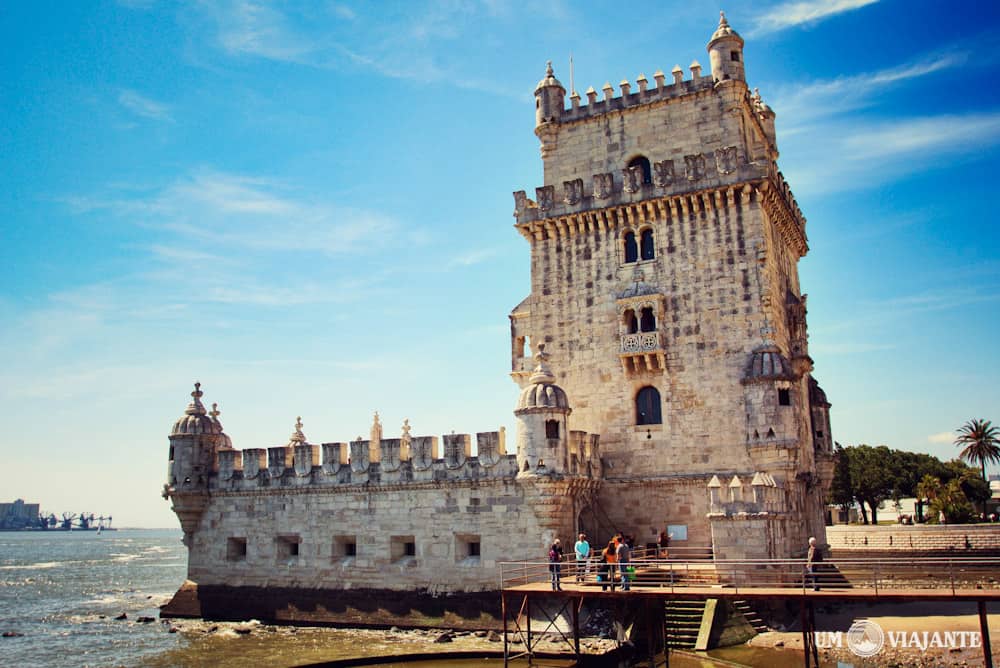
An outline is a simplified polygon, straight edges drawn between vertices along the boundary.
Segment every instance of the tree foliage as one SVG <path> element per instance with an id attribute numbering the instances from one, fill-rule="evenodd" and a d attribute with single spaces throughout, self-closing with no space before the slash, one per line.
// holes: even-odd
<path id="1" fill-rule="evenodd" d="M 974 521 L 977 516 L 973 504 L 981 504 L 981 511 L 985 513 L 985 502 L 992 496 L 989 486 L 980 475 L 980 471 L 959 460 L 944 462 L 930 455 L 890 449 L 885 446 L 871 446 L 864 444 L 846 447 L 836 444 L 836 462 L 829 500 L 845 509 L 855 502 L 859 503 L 863 523 L 878 524 L 878 506 L 887 500 L 913 496 L 918 500 L 918 516 L 925 502 L 930 504 L 932 514 L 929 519 L 936 521 L 942 511 L 949 523 Z"/>
<path id="2" fill-rule="evenodd" d="M 954 442 L 956 446 L 964 447 L 960 454 L 961 458 L 974 464 L 978 464 L 981 469 L 982 479 L 986 481 L 986 463 L 1000 463 L 1000 429 L 992 425 L 991 421 L 979 418 L 967 421 L 964 425 L 957 430 L 958 435 Z"/>

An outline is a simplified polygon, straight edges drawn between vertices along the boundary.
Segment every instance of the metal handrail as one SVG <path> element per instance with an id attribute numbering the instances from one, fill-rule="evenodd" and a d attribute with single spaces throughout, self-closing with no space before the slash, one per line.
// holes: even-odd
<path id="1" fill-rule="evenodd" d="M 928 558 L 906 561 L 895 559 L 828 559 L 817 563 L 816 573 L 811 576 L 803 559 L 742 560 L 693 560 L 659 559 L 641 555 L 633 558 L 630 564 L 637 570 L 631 581 L 632 588 L 651 587 L 677 589 L 696 587 L 725 587 L 732 590 L 762 587 L 777 588 L 807 588 L 814 584 L 821 588 L 847 588 L 870 587 L 878 593 L 901 588 L 936 590 L 947 589 L 953 594 L 963 587 L 992 590 L 1000 590 L 1000 558 L 953 557 L 949 558 Z M 551 576 L 549 561 L 526 561 L 500 562 L 502 588 L 548 581 Z M 573 558 L 562 563 L 562 576 L 566 584 L 572 584 L 578 574 Z M 596 559 L 591 559 L 591 570 L 582 584 L 586 586 L 596 584 Z"/>

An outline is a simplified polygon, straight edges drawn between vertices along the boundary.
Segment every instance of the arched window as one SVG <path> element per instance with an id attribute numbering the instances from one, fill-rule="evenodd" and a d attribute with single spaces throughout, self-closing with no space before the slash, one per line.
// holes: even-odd
<path id="1" fill-rule="evenodd" d="M 641 309 L 640 318 L 639 331 L 644 332 L 652 332 L 656 330 L 656 320 L 651 307 L 646 307 Z"/>
<path id="2" fill-rule="evenodd" d="M 653 233 L 651 229 L 646 229 L 641 234 L 640 242 L 641 258 L 644 260 L 649 260 L 653 259 L 655 255 L 653 239 Z"/>
<path id="3" fill-rule="evenodd" d="M 546 438 L 549 439 L 559 439 L 559 422 L 556 420 L 546 420 L 545 424 Z"/>
<path id="4" fill-rule="evenodd" d="M 660 401 L 660 394 L 657 389 L 651 386 L 646 386 L 639 390 L 636 396 L 635 402 L 636 406 L 636 424 L 640 425 L 653 424 L 662 424 L 662 419 Z"/>
<path id="5" fill-rule="evenodd" d="M 646 185 L 652 184 L 652 176 L 650 160 L 643 156 L 637 156 L 630 161 L 627 166 L 628 168 L 639 167 L 642 171 L 642 183 Z"/>
<path id="6" fill-rule="evenodd" d="M 635 312 L 631 309 L 625 310 L 624 318 L 624 322 L 627 334 L 636 334 L 639 330 L 639 323 L 636 317 Z"/>
<path id="7" fill-rule="evenodd" d="M 634 232 L 630 231 L 624 235 L 625 253 L 625 263 L 629 263 L 636 262 L 638 258 L 638 248 Z"/>

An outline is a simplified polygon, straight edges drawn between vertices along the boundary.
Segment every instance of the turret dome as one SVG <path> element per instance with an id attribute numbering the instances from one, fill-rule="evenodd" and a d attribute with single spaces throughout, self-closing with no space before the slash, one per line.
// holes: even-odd
<path id="1" fill-rule="evenodd" d="M 772 343 L 756 348 L 752 353 L 742 380 L 745 383 L 752 383 L 777 380 L 794 380 L 795 376 L 790 363 L 777 346 Z"/>
<path id="2" fill-rule="evenodd" d="M 544 351 L 544 344 L 539 344 L 535 357 L 537 364 L 529 380 L 530 384 L 521 391 L 516 410 L 521 410 L 537 408 L 552 408 L 569 410 L 569 403 L 565 391 L 555 383 L 555 377 L 547 363 L 550 355 Z"/>
<path id="3" fill-rule="evenodd" d="M 559 80 L 555 78 L 551 61 L 547 61 L 546 76 L 538 82 L 535 91 L 536 95 L 542 88 L 552 86 L 560 88 L 565 92 L 565 89 Z"/>
<path id="4" fill-rule="evenodd" d="M 201 401 L 203 393 L 200 389 L 201 384 L 196 382 L 195 389 L 191 394 L 192 400 L 188 405 L 183 415 L 174 424 L 171 435 L 192 435 L 209 434 L 214 435 L 222 433 L 222 426 L 214 416 L 210 417 Z"/>
<path id="5" fill-rule="evenodd" d="M 742 38 L 729 24 L 725 16 L 724 12 L 720 12 L 720 21 L 718 26 L 711 38 L 709 44 L 719 39 L 728 38 L 734 38 L 742 45 L 744 42 Z"/>

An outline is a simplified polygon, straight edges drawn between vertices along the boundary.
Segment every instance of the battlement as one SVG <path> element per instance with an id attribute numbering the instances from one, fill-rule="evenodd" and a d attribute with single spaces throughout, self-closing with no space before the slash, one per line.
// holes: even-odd
<path id="1" fill-rule="evenodd" d="M 624 78 L 619 84 L 620 95 L 616 97 L 612 85 L 608 81 L 601 87 L 601 98 L 592 86 L 585 91 L 586 103 L 581 103 L 582 98 L 576 90 L 570 93 L 570 106 L 554 122 L 568 123 L 605 114 L 690 95 L 713 88 L 715 83 L 711 75 L 701 76 L 701 66 L 697 61 L 693 61 L 690 66 L 691 79 L 685 80 L 683 71 L 678 64 L 671 72 L 672 78 L 671 82 L 667 83 L 665 74 L 659 70 L 654 74 L 654 85 L 650 88 L 648 79 L 642 73 L 636 78 L 637 91 L 632 93 L 632 85 Z"/>
<path id="2" fill-rule="evenodd" d="M 358 485 L 388 485 L 455 482 L 516 478 L 518 471 L 516 456 L 506 452 L 505 429 L 476 433 L 478 455 L 471 455 L 472 436 L 468 434 L 449 434 L 442 437 L 420 436 L 381 440 L 377 443 L 360 439 L 349 442 L 335 442 L 318 445 L 305 443 L 267 448 L 223 449 L 218 450 L 218 466 L 209 479 L 209 487 L 217 492 L 247 490 L 271 487 L 312 489 Z M 596 437 L 581 431 L 571 431 L 568 440 L 568 476 L 600 477 L 600 456 Z M 443 443 L 443 456 L 439 456 L 439 443 Z"/>

